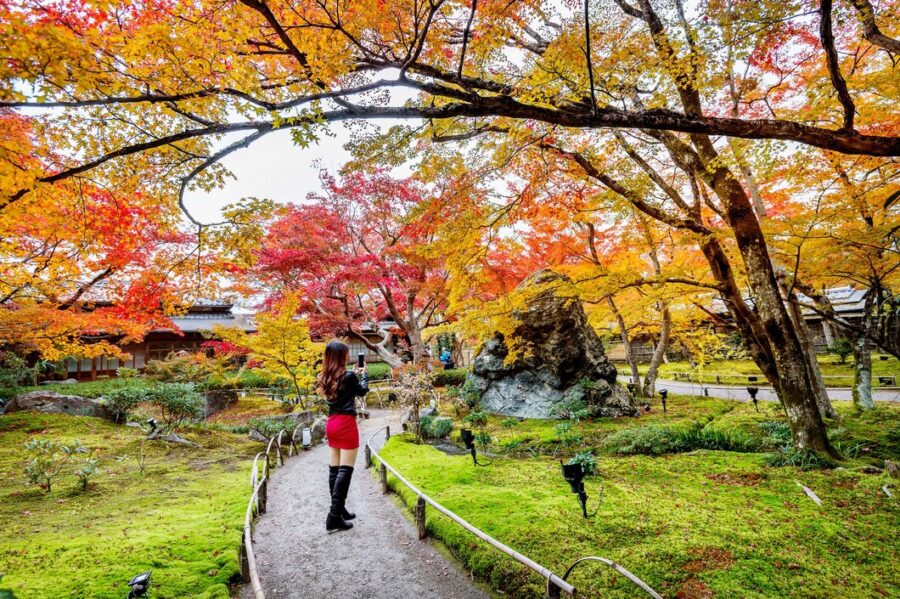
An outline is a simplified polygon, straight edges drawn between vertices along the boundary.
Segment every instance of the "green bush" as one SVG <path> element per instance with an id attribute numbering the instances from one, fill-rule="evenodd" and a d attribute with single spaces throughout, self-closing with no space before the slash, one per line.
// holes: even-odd
<path id="1" fill-rule="evenodd" d="M 36 438 L 25 443 L 25 448 L 30 456 L 25 466 L 25 473 L 29 483 L 37 485 L 48 493 L 51 492 L 53 483 L 61 476 L 65 467 L 76 453 L 86 453 L 86 448 L 76 439 L 70 446 L 52 439 Z"/>
<path id="2" fill-rule="evenodd" d="M 297 424 L 290 418 L 279 419 L 273 418 L 254 418 L 249 421 L 248 425 L 249 429 L 255 430 L 268 439 L 275 437 L 282 431 L 292 432 Z"/>
<path id="3" fill-rule="evenodd" d="M 369 380 L 372 381 L 389 379 L 391 376 L 391 368 L 387 363 L 381 362 L 376 362 L 367 365 L 367 375 Z"/>
<path id="4" fill-rule="evenodd" d="M 432 375 L 433 381 L 433 385 L 437 387 L 444 386 L 453 386 L 462 385 L 465 383 L 468 372 L 467 368 L 456 368 L 458 369 L 436 370 Z"/>
<path id="5" fill-rule="evenodd" d="M 845 364 L 847 359 L 853 352 L 853 347 L 850 341 L 846 338 L 842 337 L 834 340 L 831 346 L 827 348 L 828 353 L 838 356 L 839 362 L 841 364 Z"/>
<path id="6" fill-rule="evenodd" d="M 823 469 L 835 466 L 831 461 L 824 458 L 819 454 L 806 450 L 798 450 L 790 446 L 784 446 L 768 456 L 766 460 L 767 465 L 773 467 L 794 467 L 804 470 Z"/>
<path id="7" fill-rule="evenodd" d="M 586 475 L 592 475 L 596 473 L 598 465 L 597 460 L 592 451 L 583 451 L 575 454 L 566 464 L 581 464 L 583 470 Z"/>
<path id="8" fill-rule="evenodd" d="M 505 428 L 514 428 L 520 424 L 520 420 L 514 417 L 510 417 L 504 419 L 500 424 Z"/>
<path id="9" fill-rule="evenodd" d="M 146 401 L 152 401 L 153 397 L 153 392 L 150 388 L 134 386 L 126 386 L 124 387 L 114 388 L 103 396 L 104 402 L 113 417 L 113 420 L 118 423 L 122 423 L 126 422 L 133 409 L 140 403 Z"/>
<path id="10" fill-rule="evenodd" d="M 153 388 L 150 393 L 151 401 L 161 410 L 163 420 L 169 428 L 176 428 L 180 426 L 186 421 L 199 418 L 204 414 L 205 401 L 202 395 L 196 390 L 194 385 L 190 383 L 163 383 Z"/>
<path id="11" fill-rule="evenodd" d="M 610 435 L 604 440 L 603 445 L 606 449 L 618 454 L 633 454 L 658 455 L 677 452 L 678 446 L 670 429 L 651 425 L 637 428 L 620 430 Z"/>
<path id="12" fill-rule="evenodd" d="M 744 433 L 695 427 L 687 430 L 676 430 L 671 433 L 676 451 L 685 452 L 700 449 L 741 452 L 747 453 L 756 451 L 759 447 L 759 442 Z"/>
<path id="13" fill-rule="evenodd" d="M 98 467 L 99 461 L 97 458 L 90 457 L 85 459 L 79 468 L 74 472 L 79 481 L 81 491 L 86 491 L 91 480 L 95 475 L 99 473 Z"/>
<path id="14" fill-rule="evenodd" d="M 567 421 L 556 424 L 555 433 L 558 438 L 561 445 L 567 447 L 579 444 L 583 441 L 583 436 L 576 431 L 572 431 L 572 422 Z"/>
<path id="15" fill-rule="evenodd" d="M 32 378 L 32 369 L 28 367 L 24 359 L 12 352 L 9 351 L 5 352 L 0 352 L 0 388 L 13 388 L 31 383 Z"/>
<path id="16" fill-rule="evenodd" d="M 778 446 L 791 443 L 792 437 L 791 431 L 789 427 L 785 422 L 777 421 L 767 421 L 759 424 L 759 427 L 766 435 L 762 443 L 767 446 Z"/>
<path id="17" fill-rule="evenodd" d="M 132 379 L 137 378 L 140 374 L 139 370 L 135 368 L 120 367 L 116 370 L 118 379 Z"/>
<path id="18" fill-rule="evenodd" d="M 487 413 L 477 410 L 470 412 L 462 421 L 473 426 L 482 427 L 487 424 Z"/>
<path id="19" fill-rule="evenodd" d="M 434 439 L 443 439 L 449 436 L 452 431 L 453 433 L 453 419 L 443 416 L 439 416 L 431 421 L 431 426 L 428 431 L 429 435 Z"/>
<path id="20" fill-rule="evenodd" d="M 483 449 L 490 448 L 493 443 L 493 439 L 491 435 L 485 431 L 478 431 L 474 436 L 474 440 L 475 444 Z"/>

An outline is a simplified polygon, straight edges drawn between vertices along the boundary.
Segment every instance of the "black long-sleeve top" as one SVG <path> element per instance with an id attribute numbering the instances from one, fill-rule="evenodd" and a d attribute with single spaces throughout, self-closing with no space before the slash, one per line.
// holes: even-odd
<path id="1" fill-rule="evenodd" d="M 337 389 L 336 398 L 332 400 L 327 400 L 329 411 L 329 415 L 335 415 L 339 414 L 356 415 L 355 402 L 355 398 L 366 395 L 369 391 L 367 377 L 364 373 L 361 379 L 354 373 L 348 371 L 340 382 Z"/>

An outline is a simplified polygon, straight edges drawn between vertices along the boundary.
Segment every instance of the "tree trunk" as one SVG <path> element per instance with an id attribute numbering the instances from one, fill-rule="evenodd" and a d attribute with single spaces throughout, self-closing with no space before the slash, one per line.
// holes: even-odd
<path id="1" fill-rule="evenodd" d="M 854 379 L 852 391 L 852 397 L 854 405 L 860 410 L 869 410 L 875 408 L 872 392 L 872 372 L 871 345 L 867 336 L 859 335 L 856 339 L 854 345 Z"/>
<path id="2" fill-rule="evenodd" d="M 643 396 L 652 398 L 655 394 L 655 382 L 657 378 L 659 365 L 663 360 L 669 346 L 671 327 L 671 316 L 667 305 L 663 303 L 661 321 L 660 336 L 655 348 L 649 367 L 644 379 L 643 390 Z"/>
<path id="3" fill-rule="evenodd" d="M 811 335 L 795 293 L 789 289 L 784 281 L 786 274 L 780 266 L 778 271 L 779 281 L 788 309 L 790 317 L 796 328 L 797 334 L 804 351 L 808 370 L 816 391 L 816 402 L 822 415 L 829 418 L 836 418 L 837 415 L 829 399 L 826 386 L 819 367 Z"/>
<path id="4" fill-rule="evenodd" d="M 607 302 L 611 309 L 615 317 L 620 330 L 620 336 L 622 340 L 626 358 L 626 361 L 630 368 L 631 372 L 631 378 L 632 382 L 635 386 L 635 391 L 637 395 L 641 395 L 640 384 L 640 375 L 632 351 L 632 346 L 630 342 L 624 320 L 611 297 L 607 297 Z"/>
<path id="5" fill-rule="evenodd" d="M 718 168 L 709 176 L 712 187 L 725 205 L 727 217 L 746 268 L 747 277 L 756 310 L 762 322 L 774 362 L 780 389 L 779 397 L 785 408 L 792 431 L 795 447 L 802 450 L 819 451 L 838 457 L 827 438 L 825 426 L 816 401 L 816 389 L 810 376 L 807 357 L 783 302 L 762 230 L 742 187 L 726 169 Z"/>

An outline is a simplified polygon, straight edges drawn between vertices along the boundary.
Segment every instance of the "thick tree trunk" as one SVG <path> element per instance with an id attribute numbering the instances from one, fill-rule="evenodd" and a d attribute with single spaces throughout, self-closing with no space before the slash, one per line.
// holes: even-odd
<path id="1" fill-rule="evenodd" d="M 802 313 L 800 305 L 794 292 L 788 288 L 784 280 L 786 274 L 779 266 L 779 283 L 787 305 L 790 317 L 795 326 L 800 343 L 804 350 L 808 370 L 816 392 L 816 402 L 822 415 L 829 418 L 836 418 L 837 415 L 829 399 L 826 386 L 819 367 L 811 334 Z"/>
<path id="2" fill-rule="evenodd" d="M 635 386 L 635 392 L 640 396 L 640 377 L 637 365 L 633 355 L 632 345 L 628 336 L 626 326 L 623 318 L 617 308 L 612 297 L 608 297 L 607 302 L 615 317 L 620 330 L 620 337 L 622 341 L 625 353 L 626 361 L 630 368 L 631 372 L 631 379 Z"/>
<path id="3" fill-rule="evenodd" d="M 795 447 L 802 450 L 821 451 L 837 457 L 827 437 L 825 426 L 816 401 L 816 388 L 810 376 L 807 357 L 783 302 L 762 230 L 742 187 L 726 169 L 718 168 L 709 176 L 712 187 L 725 204 L 726 216 L 732 229 L 746 269 L 748 281 L 756 310 L 760 317 L 771 349 L 780 389 L 779 397 L 785 408 L 792 431 Z"/>
<path id="4" fill-rule="evenodd" d="M 870 289 L 866 297 L 862 325 L 863 329 L 862 333 L 855 336 L 853 348 L 854 362 L 854 380 L 852 392 L 852 398 L 855 406 L 861 410 L 869 410 L 874 408 L 874 402 L 872 394 L 872 375 L 871 344 L 868 335 L 874 323 L 873 308 L 880 303 L 876 299 L 876 295 L 881 296 L 877 289 Z"/>
<path id="5" fill-rule="evenodd" d="M 655 384 L 658 374 L 658 369 L 660 364 L 663 360 L 668 349 L 669 345 L 671 330 L 671 316 L 667 305 L 663 304 L 662 310 L 660 332 L 660 336 L 655 348 L 649 367 L 644 379 L 643 390 L 644 397 L 653 397 L 655 394 Z"/>
<path id="6" fill-rule="evenodd" d="M 875 408 L 872 392 L 872 372 L 871 345 L 868 338 L 863 335 L 859 335 L 856 339 L 854 345 L 854 379 L 852 391 L 852 397 L 854 405 L 861 410 L 869 410 Z"/>

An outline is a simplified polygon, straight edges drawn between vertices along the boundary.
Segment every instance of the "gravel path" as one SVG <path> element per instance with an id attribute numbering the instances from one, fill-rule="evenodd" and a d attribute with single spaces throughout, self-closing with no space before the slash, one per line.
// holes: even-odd
<path id="1" fill-rule="evenodd" d="M 329 503 L 327 479 L 328 448 L 320 446 L 291 459 L 274 473 L 268 491 L 268 510 L 257 522 L 254 535 L 254 548 L 263 588 L 267 598 L 338 599 L 487 599 L 488 595 L 478 588 L 455 562 L 449 561 L 427 541 L 419 541 L 415 527 L 400 511 L 390 498 L 382 494 L 377 480 L 365 469 L 361 446 L 347 502 L 348 508 L 357 514 L 352 531 L 327 534 L 323 524 Z M 388 423 L 399 425 L 396 415 L 385 411 L 373 410 L 371 419 L 361 423 L 362 443 L 373 432 Z M 239 588 L 239 598 L 250 599 L 252 594 L 249 584 Z"/>

